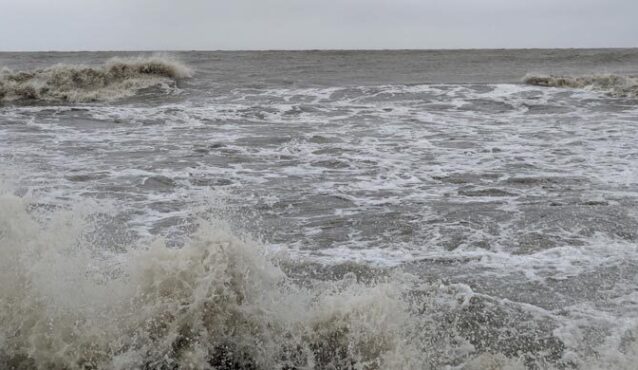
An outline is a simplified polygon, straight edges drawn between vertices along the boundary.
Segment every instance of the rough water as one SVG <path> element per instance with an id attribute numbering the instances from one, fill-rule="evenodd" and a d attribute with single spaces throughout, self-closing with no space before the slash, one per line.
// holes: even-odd
<path id="1" fill-rule="evenodd" d="M 638 356 L 638 104 L 637 94 L 638 50 L 591 50 L 360 51 L 121 53 L 0 53 L 0 368 L 26 369 L 634 369 Z"/>

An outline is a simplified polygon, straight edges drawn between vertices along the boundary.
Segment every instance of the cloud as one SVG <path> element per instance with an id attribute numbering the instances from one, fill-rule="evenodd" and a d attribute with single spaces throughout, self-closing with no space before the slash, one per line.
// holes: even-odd
<path id="1" fill-rule="evenodd" d="M 177 49 L 301 49 L 324 48 L 473 48 L 526 47 L 589 47 L 638 46 L 638 23 L 633 19 L 638 12 L 638 3 L 634 0 L 484 0 L 235 0 L 192 0 L 179 2 L 172 0 L 59 0 L 54 2 L 47 0 L 0 0 L 0 50 L 75 50 L 118 49 L 122 50 Z"/>

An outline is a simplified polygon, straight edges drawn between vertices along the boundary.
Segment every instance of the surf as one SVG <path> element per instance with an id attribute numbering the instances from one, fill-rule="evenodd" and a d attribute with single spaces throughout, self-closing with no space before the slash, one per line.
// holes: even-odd
<path id="1" fill-rule="evenodd" d="M 132 96 L 141 90 L 157 86 L 166 90 L 176 86 L 176 82 L 192 77 L 194 71 L 186 65 L 170 57 L 157 55 L 148 57 L 112 58 L 101 65 L 94 66 L 84 65 L 58 64 L 52 66 L 31 71 L 13 71 L 7 68 L 0 69 L 0 102 L 63 102 L 74 103 L 112 101 Z"/>
<path id="2" fill-rule="evenodd" d="M 397 269 L 370 270 L 361 265 L 318 266 L 270 252 L 264 244 L 236 232 L 224 220 L 200 218 L 183 247 L 174 247 L 161 237 L 125 245 L 103 244 L 104 216 L 94 213 L 99 207 L 91 202 L 66 209 L 44 210 L 36 200 L 0 189 L 0 310 L 0 364 L 2 368 L 29 369 L 136 369 L 423 369 L 434 368 L 483 369 L 561 368 L 566 365 L 586 368 L 587 359 L 570 351 L 557 337 L 545 336 L 533 322 L 517 321 L 526 315 L 512 304 L 474 293 L 468 285 L 423 280 Z M 602 348 L 592 368 L 604 368 L 608 362 L 619 368 L 633 368 L 636 341 L 629 341 L 622 353 L 616 347 Z M 512 320 L 506 332 L 498 325 L 503 319 Z"/>
<path id="3" fill-rule="evenodd" d="M 600 74 L 577 76 L 561 76 L 537 74 L 528 74 L 522 79 L 525 84 L 536 86 L 565 88 L 582 89 L 605 92 L 611 96 L 618 97 L 625 97 L 634 98 L 638 97 L 638 77 L 612 74 Z"/>
<path id="4" fill-rule="evenodd" d="M 424 361 L 411 338 L 417 335 L 411 305 L 401 296 L 406 293 L 401 279 L 362 284 L 352 272 L 340 280 L 330 282 L 308 281 L 302 286 L 286 275 L 275 260 L 256 242 L 237 236 L 221 222 L 201 220 L 187 244 L 180 248 L 172 248 L 159 238 L 148 243 L 124 248 L 125 252 L 110 253 L 93 246 L 88 213 L 80 210 L 57 211 L 39 220 L 33 213 L 33 205 L 29 200 L 5 193 L 0 196 L 0 279 L 0 363 L 9 368 L 124 369 L 136 368 L 295 369 L 331 368 L 413 368 Z"/>

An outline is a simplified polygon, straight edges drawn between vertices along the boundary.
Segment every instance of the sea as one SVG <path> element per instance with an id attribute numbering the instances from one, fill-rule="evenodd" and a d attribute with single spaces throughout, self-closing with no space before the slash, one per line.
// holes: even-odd
<path id="1" fill-rule="evenodd" d="M 0 369 L 300 369 L 636 369 L 638 358 L 638 49 L 490 50 L 87 52 L 0 53 Z"/>

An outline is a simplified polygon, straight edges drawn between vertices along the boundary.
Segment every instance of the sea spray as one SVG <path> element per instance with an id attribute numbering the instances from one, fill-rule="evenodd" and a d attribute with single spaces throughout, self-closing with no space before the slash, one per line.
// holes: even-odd
<path id="1" fill-rule="evenodd" d="M 295 261 L 275 260 L 261 244 L 235 234 L 225 222 L 201 219 L 184 247 L 172 248 L 161 238 L 131 246 L 95 247 L 93 234 L 102 218 L 93 214 L 94 205 L 44 212 L 37 202 L 2 191 L 0 201 L 0 317 L 0 367 L 19 369 L 351 369 L 434 369 L 448 366 L 459 369 L 590 368 L 612 363 L 629 370 L 637 349 L 630 330 L 620 344 L 612 342 L 598 351 L 596 362 L 567 351 L 562 342 L 550 334 L 554 318 L 549 315 L 532 320 L 522 306 L 474 293 L 468 285 L 425 281 L 395 269 L 380 272 L 341 266 L 338 274 L 317 273 L 331 278 L 302 277 L 293 273 Z M 298 268 L 313 269 L 303 262 Z"/>
<path id="2" fill-rule="evenodd" d="M 276 267 L 258 244 L 235 236 L 221 223 L 202 221 L 188 243 L 183 248 L 169 248 L 162 239 L 107 257 L 94 251 L 87 244 L 85 215 L 65 210 L 54 213 L 44 225 L 29 213 L 30 201 L 4 193 L 0 198 L 0 259 L 2 284 L 0 288 L 0 362 L 7 366 L 17 368 L 109 368 L 113 369 L 164 368 L 271 369 L 358 368 L 362 369 L 399 368 L 418 368 L 431 355 L 418 347 L 426 322 L 413 316 L 411 304 L 404 298 L 409 278 L 400 274 L 384 281 L 364 285 L 350 272 L 340 281 L 313 281 L 303 287 L 295 283 Z"/>

